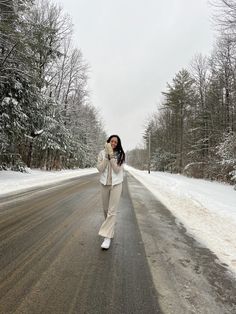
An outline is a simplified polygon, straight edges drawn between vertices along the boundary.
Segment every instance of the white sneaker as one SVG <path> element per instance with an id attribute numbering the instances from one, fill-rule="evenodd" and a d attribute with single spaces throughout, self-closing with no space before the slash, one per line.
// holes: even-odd
<path id="1" fill-rule="evenodd" d="M 109 249 L 111 241 L 111 239 L 109 238 L 104 238 L 104 240 L 101 246 L 102 249 L 107 249 L 105 250 Z"/>

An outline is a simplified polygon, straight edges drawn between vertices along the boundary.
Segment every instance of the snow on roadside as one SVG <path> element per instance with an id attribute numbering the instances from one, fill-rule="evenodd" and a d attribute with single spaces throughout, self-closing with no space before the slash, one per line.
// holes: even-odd
<path id="1" fill-rule="evenodd" d="M 141 171 L 125 165 L 126 170 L 128 171 L 155 195 L 173 214 L 185 227 L 188 233 L 192 235 L 196 240 L 216 254 L 220 261 L 228 265 L 230 270 L 236 274 L 236 191 L 230 185 L 199 179 L 189 178 L 181 175 L 158 172 L 152 172 L 149 174 L 145 171 Z"/>
<path id="2" fill-rule="evenodd" d="M 49 184 L 54 183 L 65 180 L 71 178 L 82 176 L 98 172 L 96 168 L 90 168 L 86 169 L 69 170 L 53 171 L 47 171 L 27 169 L 27 173 L 16 172 L 12 171 L 0 171 L 0 196 L 2 196 L 12 192 L 15 192 L 29 188 L 36 187 L 44 186 L 45 184 Z"/>

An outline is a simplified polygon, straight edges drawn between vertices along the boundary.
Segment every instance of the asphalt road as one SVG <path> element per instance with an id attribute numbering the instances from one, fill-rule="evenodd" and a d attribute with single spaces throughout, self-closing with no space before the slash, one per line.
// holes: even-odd
<path id="1" fill-rule="evenodd" d="M 158 294 L 154 285 L 143 242 L 127 187 L 127 179 L 125 179 L 120 205 L 118 211 L 115 237 L 109 250 L 103 252 L 100 247 L 102 240 L 97 234 L 100 226 L 104 219 L 101 207 L 100 190 L 98 182 L 98 175 L 90 175 L 62 183 L 57 186 L 49 186 L 40 190 L 35 189 L 17 196 L 1 199 L 0 212 L 0 313 L 58 314 L 62 313 L 111 314 L 145 314 L 160 313 L 158 302 Z"/>
<path id="2" fill-rule="evenodd" d="M 103 252 L 100 247 L 102 240 L 97 234 L 100 226 L 104 218 L 101 203 L 98 175 L 91 175 L 69 180 L 59 184 L 29 191 L 0 199 L 0 313 L 58 314 L 62 313 L 91 314 L 152 314 L 156 313 L 169 314 L 236 314 L 236 281 L 225 265 L 220 262 L 215 255 L 192 238 L 181 223 L 139 182 L 130 175 L 126 174 L 120 204 L 118 210 L 115 237 L 109 250 Z"/>

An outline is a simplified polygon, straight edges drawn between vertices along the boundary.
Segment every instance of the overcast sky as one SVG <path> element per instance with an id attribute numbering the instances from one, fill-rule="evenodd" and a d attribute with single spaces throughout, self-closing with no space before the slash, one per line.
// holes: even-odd
<path id="1" fill-rule="evenodd" d="M 82 52 L 91 67 L 89 85 L 93 105 L 98 108 L 105 124 L 105 128 L 108 134 L 116 134 L 120 135 L 124 149 L 127 150 L 135 147 L 143 142 L 142 137 L 145 121 L 156 109 L 161 100 L 161 92 L 166 90 L 166 83 L 171 82 L 177 72 L 183 68 L 189 66 L 190 62 L 196 53 L 209 54 L 212 49 L 215 35 L 211 21 L 211 8 L 206 0 L 74 0 L 53 0 L 58 2 L 71 17 L 74 25 L 74 34 L 75 44 Z"/>

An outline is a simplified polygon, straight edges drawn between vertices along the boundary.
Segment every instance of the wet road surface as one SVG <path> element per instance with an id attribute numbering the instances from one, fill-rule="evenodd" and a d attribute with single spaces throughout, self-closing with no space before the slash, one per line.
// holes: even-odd
<path id="1" fill-rule="evenodd" d="M 58 314 L 62 313 L 105 314 L 150 314 L 154 313 L 177 314 L 221 314 L 236 313 L 236 282 L 225 265 L 221 264 L 215 255 L 192 238 L 183 226 L 144 186 L 127 173 L 125 178 L 121 200 L 118 210 L 115 237 L 109 250 L 104 252 L 100 248 L 102 240 L 97 234 L 103 218 L 98 180 L 98 175 L 91 175 L 69 180 L 59 184 L 37 189 L 1 199 L 0 212 L 0 313 Z"/>
<path id="2" fill-rule="evenodd" d="M 122 195 L 118 211 L 115 237 L 109 250 L 105 251 L 100 250 L 101 238 L 96 235 L 103 220 L 103 212 L 101 208 L 100 191 L 98 181 L 98 175 L 90 175 L 62 183 L 57 186 L 26 192 L 21 195 L 1 199 L 0 212 L 0 313 L 29 313 L 58 314 L 62 313 L 111 314 L 160 313 L 157 294 L 145 254 L 145 250 L 132 205 L 128 192 L 126 178 L 124 183 Z"/>

